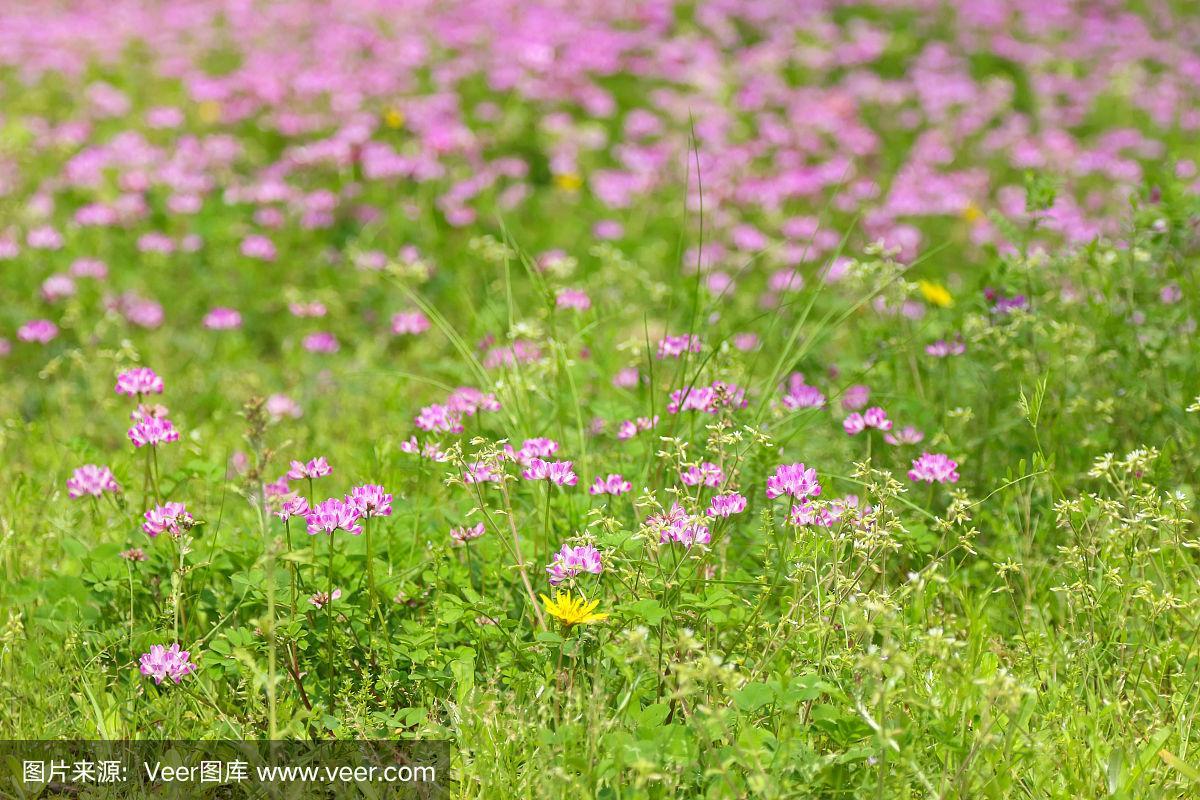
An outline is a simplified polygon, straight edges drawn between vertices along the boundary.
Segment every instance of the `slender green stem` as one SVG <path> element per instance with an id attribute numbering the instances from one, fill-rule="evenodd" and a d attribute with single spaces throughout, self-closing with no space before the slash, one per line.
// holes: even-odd
<path id="1" fill-rule="evenodd" d="M 289 557 L 290 603 L 291 617 L 294 619 L 297 613 L 298 593 L 298 569 L 294 560 Z M 292 537 L 290 529 L 290 519 L 285 520 L 285 538 L 288 556 L 291 556 L 293 549 Z"/>
<path id="2" fill-rule="evenodd" d="M 378 613 L 378 606 L 374 570 L 374 554 L 372 536 L 373 526 L 369 524 L 369 518 L 364 518 L 362 522 L 366 544 L 366 562 L 371 617 L 374 618 Z"/>
<path id="3" fill-rule="evenodd" d="M 160 485 L 159 466 L 157 456 L 157 447 L 151 444 L 151 457 L 153 465 L 153 485 L 155 504 L 161 504 L 162 500 Z"/>
<path id="4" fill-rule="evenodd" d="M 126 560 L 127 575 L 129 590 L 129 640 L 128 644 L 131 659 L 136 660 L 137 654 L 134 650 L 134 628 L 135 624 L 134 609 L 134 595 L 133 574 L 131 562 Z"/>
<path id="5" fill-rule="evenodd" d="M 500 487 L 506 516 L 508 520 L 513 544 L 513 550 L 517 563 L 518 571 L 530 602 L 531 610 L 539 625 L 542 629 L 546 629 L 545 619 L 531 584 L 529 580 L 524 560 L 510 496 L 506 484 L 501 480 Z"/>
<path id="6" fill-rule="evenodd" d="M 469 540 L 463 542 L 463 548 L 465 552 L 465 559 L 468 572 L 468 578 L 473 589 L 475 584 L 475 579 L 472 555 L 471 554 L 471 545 Z M 479 587 L 482 589 L 482 582 Z"/>
<path id="7" fill-rule="evenodd" d="M 176 544 L 178 559 L 177 568 L 172 580 L 173 586 L 174 637 L 176 642 L 181 642 L 180 638 L 182 611 L 185 549 L 183 539 L 183 533 L 171 537 Z"/>
<path id="8" fill-rule="evenodd" d="M 260 501 L 258 505 L 259 517 L 260 539 L 266 549 L 267 564 L 266 569 L 267 574 L 266 591 L 267 599 L 268 677 L 267 689 L 268 711 L 268 733 L 271 740 L 277 739 L 277 711 L 276 692 L 277 648 L 275 590 L 276 545 L 269 535 L 264 487 L 260 483 L 259 490 Z"/>
<path id="9" fill-rule="evenodd" d="M 333 716 L 336 705 L 336 675 L 334 663 L 334 631 L 333 608 L 333 576 L 334 554 L 334 534 L 329 532 L 329 551 L 327 573 L 327 598 L 326 602 L 327 620 L 327 662 L 329 689 L 328 706 L 328 713 Z"/>
<path id="10" fill-rule="evenodd" d="M 146 452 L 144 460 L 143 491 L 143 512 L 148 511 L 152 505 L 150 498 L 151 480 L 151 452 Z"/>
<path id="11" fill-rule="evenodd" d="M 551 492 L 551 482 L 545 481 L 545 502 L 544 511 L 543 542 L 545 561 L 549 561 L 554 551 L 550 540 Z"/>

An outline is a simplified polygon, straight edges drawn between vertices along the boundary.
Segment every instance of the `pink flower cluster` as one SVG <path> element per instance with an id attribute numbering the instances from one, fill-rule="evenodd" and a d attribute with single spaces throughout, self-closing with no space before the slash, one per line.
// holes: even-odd
<path id="1" fill-rule="evenodd" d="M 667 407 L 668 413 L 675 414 L 685 411 L 694 410 L 714 415 L 722 408 L 742 409 L 747 407 L 748 403 L 743 389 L 734 384 L 715 380 L 711 385 L 693 387 L 672 391 Z"/>
<path id="2" fill-rule="evenodd" d="M 418 335 L 429 330 L 431 326 L 429 319 L 421 311 L 411 311 L 394 314 L 391 318 L 391 330 L 394 335 Z"/>
<path id="3" fill-rule="evenodd" d="M 454 412 L 470 417 L 481 411 L 493 412 L 500 410 L 501 406 L 494 394 L 483 392 L 477 388 L 464 386 L 456 389 L 449 394 L 446 401 L 447 407 Z"/>
<path id="4" fill-rule="evenodd" d="M 423 446 L 419 443 L 415 436 L 401 442 L 398 448 L 403 452 L 437 462 L 444 462 L 448 460 L 448 455 L 436 444 L 432 442 L 426 442 Z"/>
<path id="5" fill-rule="evenodd" d="M 382 486 L 373 484 L 367 484 L 353 487 L 350 494 L 346 496 L 346 501 L 355 507 L 360 517 L 369 518 L 384 516 L 390 516 L 392 512 L 393 495 L 387 492 Z"/>
<path id="6" fill-rule="evenodd" d="M 1023 228 L 1029 216 L 1017 174 L 1052 167 L 1064 185 L 1039 222 L 1039 235 L 1077 243 L 1119 232 L 1114 213 L 1151 165 L 1168 162 L 1167 143 L 1200 131 L 1195 30 L 1188 3 L 1073 2 L 877 0 L 847 14 L 843 2 L 709 2 L 682 15 L 673 3 L 593 3 L 569 13 L 551 0 L 464 0 L 402 7 L 405 25 L 382 24 L 398 14 L 394 0 L 289 3 L 270 8 L 208 0 L 179 4 L 110 0 L 104 3 L 26 3 L 11 15 L 0 64 L 31 86 L 56 78 L 72 86 L 56 114 L 14 108 L 13 123 L 29 131 L 29 157 L 2 163 L 4 187 L 31 187 L 24 229 L 0 232 L 0 259 L 17 258 L 25 247 L 42 256 L 95 240 L 77 233 L 109 228 L 163 265 L 206 247 L 191 223 L 195 214 L 221 203 L 245 215 L 231 256 L 243 270 L 285 260 L 289 229 L 328 230 L 348 219 L 363 225 L 385 218 L 379 200 L 412 183 L 429 193 L 431 210 L 407 199 L 397 205 L 414 221 L 466 227 L 492 211 L 552 207 L 565 196 L 585 197 L 596 239 L 621 238 L 630 209 L 653 209 L 680 180 L 680 164 L 703 166 L 686 186 L 687 209 L 711 211 L 711 233 L 682 260 L 713 295 L 732 293 L 739 282 L 762 287 L 759 306 L 774 309 L 805 285 L 806 266 L 835 254 L 841 239 L 811 212 L 825 203 L 863 220 L 862 234 L 912 260 L 931 224 L 960 226 L 967 257 L 1012 244 L 988 212 L 998 211 Z M 141 54 L 137 97 L 89 76 L 135 42 Z M 363 271 L 396 266 L 427 277 L 434 270 L 411 244 L 394 253 L 364 250 L 346 260 Z M 54 302 L 77 290 L 69 280 L 107 275 L 105 264 L 86 257 L 40 283 L 38 295 Z M 158 327 L 165 317 L 157 300 L 126 294 L 107 301 L 131 326 Z M 519 341 L 490 348 L 482 358 L 489 369 L 541 358 L 536 344 Z M 22 324 L 19 340 L 47 342 L 58 334 L 53 321 Z M 538 268 L 564 278 L 575 260 L 560 251 L 538 259 Z M 694 336 L 665 337 L 660 358 L 695 352 Z M 555 305 L 582 310 L 589 302 L 581 289 L 559 289 Z M 1087 123 L 1115 101 L 1124 113 L 1121 128 Z M 306 349 L 334 353 L 339 345 L 330 332 L 306 337 Z M 1026 298 L 993 292 L 998 314 L 1028 306 Z M 144 106 L 167 84 L 182 94 L 177 105 Z M 511 111 L 535 126 L 514 138 L 504 116 Z M 429 329 L 417 317 L 391 324 L 403 336 Z M 1196 163 L 1182 159 L 1175 174 L 1197 186 Z M 732 267 L 747 256 L 762 260 L 744 279 Z M 331 189 L 321 180 L 353 172 L 353 185 Z M 230 65 L 214 72 L 211 51 L 218 41 Z M 505 107 L 475 96 L 476 85 L 505 98 Z M 919 11 L 926 27 L 909 37 L 910 17 Z M 820 278 L 836 282 L 845 269 L 835 262 Z M 544 158 L 555 180 L 534 179 Z M 537 160 L 524 147 L 530 134 L 540 143 Z M 261 148 L 250 130 L 280 145 Z M 980 59 L 1011 66 L 980 71 Z M 901 313 L 924 313 L 910 302 Z"/>
<path id="7" fill-rule="evenodd" d="M 555 586 L 582 573 L 600 574 L 603 570 L 601 554 L 594 546 L 584 545 L 573 547 L 564 544 L 559 552 L 554 555 L 546 570 L 550 584 Z"/>
<path id="8" fill-rule="evenodd" d="M 859 498 L 854 495 L 848 495 L 842 498 L 837 498 L 820 505 L 807 499 L 796 505 L 792 510 L 791 523 L 798 526 L 809 526 L 832 527 L 858 508 Z"/>
<path id="9" fill-rule="evenodd" d="M 287 515 L 304 515 L 307 532 L 311 535 L 322 533 L 331 534 L 339 529 L 355 535 L 363 533 L 361 521 L 372 518 L 392 515 L 393 496 L 381 486 L 373 484 L 364 484 L 353 488 L 344 498 L 333 497 L 309 507 L 307 502 L 301 503 L 299 498 L 293 498 L 284 504 Z M 315 460 L 324 462 L 323 458 Z"/>
<path id="10" fill-rule="evenodd" d="M 912 462 L 912 467 L 908 473 L 909 479 L 915 482 L 940 483 L 955 483 L 960 479 L 957 470 L 958 464 L 945 455 L 926 452 Z"/>
<path id="11" fill-rule="evenodd" d="M 805 383 L 803 373 L 792 373 L 784 390 L 781 402 L 784 407 L 790 410 L 797 410 L 803 408 L 819 408 L 825 405 L 826 399 L 824 394 L 816 387 Z"/>
<path id="12" fill-rule="evenodd" d="M 520 473 L 525 480 L 545 480 L 558 486 L 575 486 L 578 479 L 572 468 L 574 462 L 568 461 L 546 461 L 537 457 L 532 457 L 529 462 L 528 467 Z"/>
<path id="13" fill-rule="evenodd" d="M 702 350 L 702 343 L 698 336 L 691 334 L 674 336 L 668 335 L 658 342 L 657 356 L 660 360 L 670 358 L 677 358 L 687 352 L 698 353 Z"/>
<path id="14" fill-rule="evenodd" d="M 851 436 L 859 434 L 868 428 L 873 428 L 883 431 L 888 431 L 892 429 L 893 423 L 887 416 L 886 412 L 879 406 L 868 408 L 864 413 L 853 412 L 843 420 L 843 429 Z"/>
<path id="15" fill-rule="evenodd" d="M 705 512 L 707 516 L 717 518 L 726 518 L 743 512 L 747 505 L 747 498 L 737 492 L 728 493 L 715 495 L 711 500 L 709 506 Z"/>
<path id="16" fill-rule="evenodd" d="M 942 358 L 961 355 L 966 352 L 966 347 L 961 338 L 956 338 L 949 341 L 944 339 L 940 339 L 926 346 L 924 351 L 929 355 L 938 358 Z"/>
<path id="17" fill-rule="evenodd" d="M 502 472 L 494 469 L 484 462 L 478 461 L 467 465 L 466 470 L 462 476 L 465 483 L 469 485 L 487 483 L 496 483 L 501 481 L 502 477 Z"/>
<path id="18" fill-rule="evenodd" d="M 302 410 L 295 400 L 284 394 L 271 394 L 267 399 L 265 406 L 266 410 L 273 420 L 277 421 L 287 417 L 294 419 L 300 418 L 303 414 Z"/>
<path id="19" fill-rule="evenodd" d="M 506 445 L 504 451 L 507 458 L 514 460 L 525 466 L 529 466 L 534 458 L 548 458 L 559 451 L 559 442 L 546 438 L 525 439 L 519 451 L 514 451 L 511 445 Z"/>
<path id="20" fill-rule="evenodd" d="M 172 422 L 165 417 L 150 415 L 141 417 L 128 431 L 128 436 L 136 448 L 140 448 L 144 446 L 156 446 L 160 444 L 178 441 L 179 435 Z"/>
<path id="21" fill-rule="evenodd" d="M 56 274 L 48 277 L 41 285 L 41 295 L 47 302 L 52 303 L 68 297 L 74 296 L 76 292 L 76 285 L 74 280 L 71 276 L 63 274 Z"/>
<path id="22" fill-rule="evenodd" d="M 808 468 L 802 463 L 795 463 L 778 466 L 773 475 L 767 479 L 766 495 L 769 500 L 785 495 L 797 500 L 820 495 L 821 491 L 815 468 Z"/>
<path id="23" fill-rule="evenodd" d="M 289 470 L 286 475 L 287 480 L 294 480 L 313 479 L 327 476 L 332 474 L 332 468 L 325 457 L 321 456 L 305 462 L 295 460 L 291 461 Z"/>
<path id="24" fill-rule="evenodd" d="M 618 427 L 617 440 L 627 440 L 636 436 L 639 432 L 648 431 L 656 427 L 660 418 L 656 415 L 653 417 L 639 417 L 634 420 L 626 420 L 621 422 Z"/>
<path id="25" fill-rule="evenodd" d="M 58 337 L 59 329 L 51 320 L 35 319 L 20 326 L 17 331 L 17 339 L 23 342 L 32 342 L 46 344 Z"/>
<path id="26" fill-rule="evenodd" d="M 342 595 L 340 588 L 334 588 L 332 592 L 320 591 L 314 593 L 309 597 L 309 601 L 317 610 L 322 609 L 331 602 L 340 599 Z"/>
<path id="27" fill-rule="evenodd" d="M 870 394 L 870 390 L 867 386 L 860 384 L 856 384 L 848 387 L 844 390 L 842 397 L 842 405 L 845 410 L 854 410 L 862 408 L 868 404 Z"/>
<path id="28" fill-rule="evenodd" d="M 360 523 L 361 513 L 355 504 L 346 499 L 333 497 L 313 506 L 305 517 L 308 534 L 313 535 L 322 533 L 331 534 L 338 530 L 343 530 L 356 536 L 363 532 Z"/>
<path id="29" fill-rule="evenodd" d="M 489 348 L 483 358 L 483 366 L 487 369 L 495 369 L 536 362 L 542 359 L 542 350 L 535 344 L 525 340 L 514 340 L 511 345 L 502 345 Z"/>
<path id="30" fill-rule="evenodd" d="M 298 318 L 318 318 L 326 316 L 328 309 L 323 303 L 314 301 L 315 302 L 292 302 L 288 304 L 289 313 Z"/>
<path id="31" fill-rule="evenodd" d="M 906 426 L 893 432 L 884 433 L 883 440 L 889 445 L 898 446 L 908 444 L 916 444 L 920 442 L 924 439 L 924 433 L 912 426 Z"/>
<path id="32" fill-rule="evenodd" d="M 165 532 L 173 536 L 179 536 L 182 532 L 191 528 L 194 523 L 194 518 L 186 509 L 185 504 L 177 502 L 167 502 L 145 512 L 145 521 L 142 526 L 144 533 L 153 538 Z"/>
<path id="33" fill-rule="evenodd" d="M 610 474 L 606 477 L 597 477 L 588 492 L 592 495 L 603 495 L 618 496 L 626 493 L 632 490 L 632 484 L 621 475 L 615 474 Z"/>
<path id="34" fill-rule="evenodd" d="M 242 328 L 242 315 L 237 310 L 225 307 L 216 307 L 209 311 L 203 319 L 203 326 L 210 330 L 232 330 Z"/>
<path id="35" fill-rule="evenodd" d="M 118 373 L 115 388 L 115 392 L 120 395 L 138 396 L 148 394 L 162 394 L 164 390 L 164 383 L 161 377 L 152 369 L 148 367 L 138 367 Z"/>
<path id="36" fill-rule="evenodd" d="M 480 411 L 497 411 L 502 406 L 493 394 L 483 392 L 472 387 L 459 387 L 450 394 L 444 404 L 433 404 L 423 408 L 413 421 L 416 428 L 429 432 L 442 432 L 459 434 L 464 431 L 463 418 L 473 416 Z"/>
<path id="37" fill-rule="evenodd" d="M 164 679 L 169 679 L 178 685 L 185 676 L 196 672 L 196 665 L 190 662 L 190 656 L 189 651 L 181 650 L 179 643 L 174 643 L 168 648 L 161 645 L 153 645 L 149 651 L 140 657 L 140 674 L 154 679 L 156 685 L 161 685 Z"/>
<path id="38" fill-rule="evenodd" d="M 570 289 L 561 289 L 556 296 L 556 307 L 560 309 L 570 309 L 580 311 L 587 311 L 591 306 L 591 300 L 585 291 Z"/>
<path id="39" fill-rule="evenodd" d="M 287 522 L 293 517 L 297 517 L 306 518 L 311 510 L 307 498 L 299 495 L 292 495 L 283 500 L 280 503 L 275 513 L 282 521 Z"/>
<path id="40" fill-rule="evenodd" d="M 645 520 L 647 527 L 658 532 L 661 544 L 678 543 L 690 548 L 696 544 L 706 545 L 711 542 L 710 528 L 699 519 L 694 518 L 678 503 L 673 503 L 671 509 L 663 514 L 652 515 Z"/>
<path id="41" fill-rule="evenodd" d="M 443 432 L 458 434 L 464 431 L 461 413 L 451 409 L 448 405 L 434 404 L 423 408 L 414 420 L 414 426 L 420 430 L 431 432 Z"/>
<path id="42" fill-rule="evenodd" d="M 332 354 L 340 351 L 340 344 L 333 333 L 326 331 L 318 331 L 307 335 L 303 338 L 301 344 L 304 350 L 312 353 L 323 354 Z"/>
<path id="43" fill-rule="evenodd" d="M 685 486 L 693 487 L 702 485 L 708 487 L 718 487 L 725 481 L 725 473 L 719 466 L 710 462 L 704 462 L 698 465 L 693 465 L 689 467 L 680 474 L 680 479 Z"/>
<path id="44" fill-rule="evenodd" d="M 464 526 L 451 528 L 450 535 L 453 544 L 458 545 L 462 545 L 469 541 L 482 537 L 485 532 L 485 528 L 484 523 L 480 522 L 473 526 Z"/>
<path id="45" fill-rule="evenodd" d="M 106 466 L 87 464 L 76 469 L 67 481 L 68 496 L 72 499 L 76 499 L 86 496 L 99 497 L 106 492 L 119 493 L 121 489 L 110 469 Z"/>

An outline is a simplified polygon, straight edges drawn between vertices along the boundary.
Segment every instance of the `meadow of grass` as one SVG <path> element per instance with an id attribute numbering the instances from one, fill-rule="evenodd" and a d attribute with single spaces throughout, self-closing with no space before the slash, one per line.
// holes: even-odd
<path id="1" fill-rule="evenodd" d="M 1200 541 L 1196 514 L 1200 397 L 1194 342 L 1199 291 L 1200 14 L 1186 2 L 514 2 L 115 2 L 11 3 L 0 25 L 0 739 L 437 739 L 452 743 L 450 797 L 1187 798 L 1200 796 Z M 40 796 L 13 783 L 0 796 Z"/>

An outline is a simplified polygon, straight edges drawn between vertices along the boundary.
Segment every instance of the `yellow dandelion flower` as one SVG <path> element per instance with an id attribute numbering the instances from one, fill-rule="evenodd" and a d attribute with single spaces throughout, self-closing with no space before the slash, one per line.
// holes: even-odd
<path id="1" fill-rule="evenodd" d="M 387 111 L 384 116 L 384 122 L 389 128 L 396 129 L 403 127 L 406 121 L 406 116 L 400 109 L 392 108 Z"/>
<path id="2" fill-rule="evenodd" d="M 949 291 L 942 285 L 926 280 L 922 280 L 918 282 L 918 287 L 925 300 L 931 304 L 944 308 L 950 307 L 953 303 L 953 298 Z"/>
<path id="3" fill-rule="evenodd" d="M 197 107 L 198 117 L 204 124 L 209 125 L 215 124 L 221 120 L 221 106 L 217 101 L 209 100 L 201 102 Z"/>
<path id="4" fill-rule="evenodd" d="M 969 224 L 974 224 L 983 219 L 984 215 L 983 211 L 975 204 L 969 202 L 963 209 L 961 213 L 962 218 Z"/>
<path id="5" fill-rule="evenodd" d="M 559 592 L 555 596 L 554 601 L 542 593 L 541 598 L 548 613 L 560 621 L 568 628 L 578 624 L 587 624 L 604 620 L 608 617 L 607 613 L 594 613 L 599 601 L 595 600 L 589 601 L 582 596 L 577 598 L 572 596 L 570 592 L 563 593 Z"/>
<path id="6" fill-rule="evenodd" d="M 569 192 L 576 192 L 583 186 L 583 179 L 579 175 L 572 173 L 562 173 L 554 175 L 554 183 L 561 190 Z"/>

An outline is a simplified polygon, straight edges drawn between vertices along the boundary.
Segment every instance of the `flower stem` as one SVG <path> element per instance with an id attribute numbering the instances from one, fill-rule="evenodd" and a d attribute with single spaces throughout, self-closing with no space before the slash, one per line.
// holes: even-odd
<path id="1" fill-rule="evenodd" d="M 297 572 L 298 568 L 295 561 L 289 558 L 289 566 L 291 609 L 291 617 L 294 619 L 297 613 L 298 592 L 297 587 L 298 577 Z M 285 536 L 288 556 L 290 556 L 293 550 L 293 545 L 290 527 L 290 519 L 285 520 Z"/>
<path id="2" fill-rule="evenodd" d="M 268 736 L 274 741 L 277 737 L 277 703 L 276 692 L 277 648 L 275 590 L 276 586 L 275 573 L 277 548 L 268 531 L 265 489 L 260 482 L 258 507 L 260 540 L 265 548 L 267 579 L 266 585 L 267 603 L 268 673 L 267 693 L 268 707 Z"/>
<path id="3" fill-rule="evenodd" d="M 129 591 L 129 649 L 131 658 L 136 662 L 137 654 L 134 650 L 134 627 L 135 623 L 134 610 L 134 589 L 132 564 L 127 559 L 126 563 Z"/>
<path id="4" fill-rule="evenodd" d="M 506 516 L 508 520 L 513 541 L 514 551 L 517 561 L 518 571 L 530 602 L 534 616 L 542 629 L 546 629 L 546 623 L 532 586 L 529 580 L 522 552 L 511 501 L 507 487 L 502 480 L 500 485 L 505 507 Z"/>
<path id="5" fill-rule="evenodd" d="M 370 607 L 371 617 L 373 618 L 377 615 L 378 609 L 374 571 L 374 555 L 372 537 L 372 533 L 373 525 L 370 524 L 368 518 L 364 518 L 362 524 L 366 541 L 366 549 L 368 589 L 370 601 Z"/>
<path id="6" fill-rule="evenodd" d="M 155 503 L 159 505 L 162 501 L 160 486 L 159 468 L 157 456 L 157 447 L 152 445 L 151 448 L 151 456 L 153 464 L 153 484 Z"/>
<path id="7" fill-rule="evenodd" d="M 329 552 L 327 574 L 327 600 L 326 604 L 327 618 L 327 662 L 329 687 L 328 712 L 331 717 L 334 713 L 336 704 L 336 675 L 334 665 L 334 639 L 333 600 L 334 534 L 329 532 Z"/>
<path id="8" fill-rule="evenodd" d="M 152 504 L 150 500 L 151 472 L 151 452 L 145 453 L 143 483 L 143 512 L 147 511 L 151 508 Z"/>
<path id="9" fill-rule="evenodd" d="M 184 545 L 182 535 L 172 537 L 176 545 L 178 554 L 178 566 L 173 579 L 174 633 L 175 641 L 179 643 L 181 624 L 184 569 Z"/>

